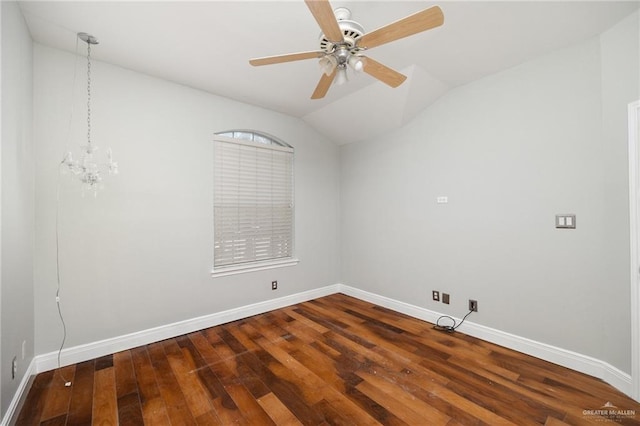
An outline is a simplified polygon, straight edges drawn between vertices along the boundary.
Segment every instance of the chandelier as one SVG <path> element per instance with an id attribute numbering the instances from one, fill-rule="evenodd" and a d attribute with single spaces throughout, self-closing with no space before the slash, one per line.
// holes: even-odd
<path id="1" fill-rule="evenodd" d="M 95 36 L 82 32 L 77 34 L 78 38 L 87 43 L 87 133 L 87 144 L 82 146 L 79 160 L 74 159 L 71 152 L 67 152 L 64 157 L 61 164 L 74 175 L 78 178 L 82 185 L 84 196 L 84 191 L 92 192 L 96 197 L 98 190 L 102 188 L 103 174 L 114 175 L 118 173 L 118 163 L 113 161 L 111 148 L 106 151 L 106 158 L 101 162 L 97 157 L 96 152 L 99 148 L 92 143 L 91 136 L 91 46 L 99 43 Z"/>

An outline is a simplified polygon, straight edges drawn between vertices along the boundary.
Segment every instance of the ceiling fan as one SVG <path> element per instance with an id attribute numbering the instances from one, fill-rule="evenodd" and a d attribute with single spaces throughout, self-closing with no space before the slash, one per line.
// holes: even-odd
<path id="1" fill-rule="evenodd" d="M 441 9 L 437 6 L 428 8 L 370 32 L 366 33 L 360 24 L 350 19 L 350 11 L 346 8 L 337 8 L 334 12 L 328 0 L 304 0 L 317 22 L 322 32 L 320 39 L 320 50 L 287 54 L 251 59 L 250 64 L 254 66 L 260 66 L 309 59 L 320 59 L 320 65 L 323 73 L 310 99 L 320 99 L 326 95 L 332 83 L 341 84 L 347 80 L 347 64 L 357 71 L 363 71 L 393 88 L 405 82 L 406 76 L 368 57 L 364 56 L 363 52 L 371 48 L 437 27 L 444 23 L 444 17 Z"/>

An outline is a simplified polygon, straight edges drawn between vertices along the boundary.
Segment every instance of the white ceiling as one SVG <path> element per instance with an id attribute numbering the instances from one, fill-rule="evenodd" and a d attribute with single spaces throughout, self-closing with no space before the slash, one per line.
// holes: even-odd
<path id="1" fill-rule="evenodd" d="M 331 1 L 334 8 L 344 6 L 352 10 L 352 17 L 369 31 L 438 3 L 446 16 L 442 27 L 368 50 L 367 55 L 407 75 L 407 81 L 394 90 L 365 74 L 351 74 L 349 84 L 331 87 L 326 99 L 310 100 L 321 72 L 315 59 L 260 67 L 249 66 L 250 58 L 318 49 L 319 27 L 302 0 L 276 1 L 258 1 L 136 2 L 115 1 L 97 2 L 22 1 L 21 7 L 33 39 L 39 43 L 72 52 L 76 49 L 76 32 L 85 31 L 97 37 L 101 43 L 91 51 L 93 58 L 216 94 L 299 117 L 337 143 L 346 143 L 368 138 L 402 125 L 449 89 L 516 65 L 543 54 L 596 36 L 639 8 L 640 1 L 487 2 L 415 1 Z"/>

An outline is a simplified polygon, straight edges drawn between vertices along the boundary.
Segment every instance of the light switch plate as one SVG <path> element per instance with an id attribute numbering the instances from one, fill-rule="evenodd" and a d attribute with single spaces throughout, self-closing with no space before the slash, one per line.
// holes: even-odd
<path id="1" fill-rule="evenodd" d="M 555 221 L 555 227 L 558 229 L 576 229 L 576 214 L 557 214 Z"/>

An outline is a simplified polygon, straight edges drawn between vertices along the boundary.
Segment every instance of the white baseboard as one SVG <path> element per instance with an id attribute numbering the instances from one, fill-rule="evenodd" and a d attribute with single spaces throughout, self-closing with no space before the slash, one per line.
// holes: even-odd
<path id="1" fill-rule="evenodd" d="M 342 284 L 336 284 L 329 286 L 224 311 L 116 337 L 69 348 L 63 350 L 60 357 L 60 362 L 62 366 L 81 362 L 204 329 L 336 293 L 342 293 L 434 324 L 442 314 L 430 310 Z M 466 320 L 459 330 L 463 333 L 599 378 L 632 397 L 632 380 L 630 375 L 603 361 L 581 354 L 532 340 L 471 322 Z M 28 390 L 28 384 L 33 375 L 57 368 L 57 351 L 36 356 L 31 363 L 0 425 L 9 425 L 22 399 Z"/>
<path id="2" fill-rule="evenodd" d="M 275 299 L 269 300 L 216 313 L 199 317 L 120 336 L 65 349 L 60 353 L 60 365 L 64 366 L 81 362 L 163 340 L 252 316 L 339 292 L 339 285 L 336 284 Z M 45 371 L 51 370 L 58 367 L 58 351 L 36 356 L 36 374 Z"/>
<path id="3" fill-rule="evenodd" d="M 478 338 L 575 370 L 601 379 L 627 395 L 633 398 L 632 379 L 630 375 L 603 361 L 578 353 L 543 343 L 471 322 L 467 320 L 460 326 L 459 331 Z M 382 306 L 401 313 L 433 323 L 443 314 L 420 307 L 341 284 L 339 288 L 341 293 Z"/>
<path id="4" fill-rule="evenodd" d="M 0 422 L 0 426 L 6 426 L 12 424 L 11 421 L 16 421 L 13 417 L 18 415 L 21 405 L 26 397 L 32 381 L 36 373 L 35 367 L 36 365 L 34 358 L 29 365 L 19 384 L 15 394 L 4 416 Z"/>

